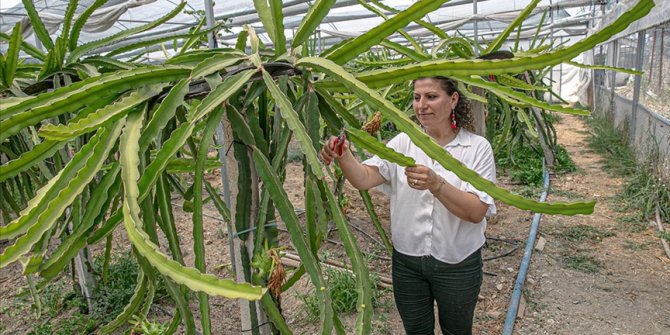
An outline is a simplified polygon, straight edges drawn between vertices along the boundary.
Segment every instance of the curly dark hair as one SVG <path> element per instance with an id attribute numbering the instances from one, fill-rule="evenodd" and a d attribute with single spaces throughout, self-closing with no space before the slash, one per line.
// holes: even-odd
<path id="1" fill-rule="evenodd" d="M 453 79 L 441 76 L 437 76 L 433 77 L 428 77 L 416 79 L 415 81 L 421 79 L 432 79 L 436 80 L 440 83 L 440 87 L 451 96 L 455 92 L 459 92 L 459 100 L 453 112 L 455 113 L 456 123 L 457 127 L 461 127 L 473 132 L 475 131 L 473 122 L 473 118 L 470 106 L 470 101 L 459 91 L 457 82 Z"/>

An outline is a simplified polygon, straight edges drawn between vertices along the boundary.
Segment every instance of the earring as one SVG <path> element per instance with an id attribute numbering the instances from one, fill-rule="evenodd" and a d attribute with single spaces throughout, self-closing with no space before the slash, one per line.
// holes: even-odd
<path id="1" fill-rule="evenodd" d="M 455 110 L 452 109 L 451 120 L 451 127 L 452 129 L 456 129 L 457 127 L 455 114 Z"/>

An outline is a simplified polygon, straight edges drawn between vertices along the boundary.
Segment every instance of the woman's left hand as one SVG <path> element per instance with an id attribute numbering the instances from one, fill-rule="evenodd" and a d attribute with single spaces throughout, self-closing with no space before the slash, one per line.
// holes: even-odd
<path id="1" fill-rule="evenodd" d="M 417 165 L 412 167 L 405 167 L 405 174 L 407 178 L 408 184 L 411 187 L 418 190 L 430 190 L 437 189 L 443 181 L 443 178 L 436 173 L 431 169 L 425 166 L 421 165 Z"/>

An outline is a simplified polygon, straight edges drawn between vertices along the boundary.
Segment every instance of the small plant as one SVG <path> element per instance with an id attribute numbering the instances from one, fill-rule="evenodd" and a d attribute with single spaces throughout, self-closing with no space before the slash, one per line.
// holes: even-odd
<path id="1" fill-rule="evenodd" d="M 524 147 L 518 145 L 512 151 L 511 155 L 507 156 L 501 155 L 497 161 L 497 165 L 503 170 L 507 171 L 511 176 L 512 182 L 517 182 L 529 187 L 541 187 L 543 184 L 543 177 L 542 166 L 543 156 L 541 152 L 531 147 Z M 566 173 L 576 171 L 576 167 L 563 146 L 558 145 L 556 151 L 556 160 L 553 169 L 553 173 Z"/>
<path id="2" fill-rule="evenodd" d="M 572 256 L 567 256 L 563 258 L 563 264 L 568 268 L 576 270 L 587 273 L 597 273 L 604 267 L 602 263 L 590 256 L 586 255 L 576 255 Z"/>
<path id="3" fill-rule="evenodd" d="M 384 313 L 382 313 L 376 318 L 378 319 L 373 321 L 373 334 L 392 334 L 388 320 L 388 314 Z"/>
<path id="4" fill-rule="evenodd" d="M 122 311 L 132 296 L 135 289 L 138 270 L 138 266 L 134 259 L 129 256 L 122 256 L 112 260 L 108 272 L 106 282 L 101 280 L 98 289 L 95 294 L 95 301 L 91 314 L 99 320 L 103 324 L 110 321 Z M 94 260 L 94 267 L 98 270 L 102 270 L 103 257 L 96 257 Z"/>
<path id="5" fill-rule="evenodd" d="M 553 188 L 551 192 L 551 195 L 564 197 L 570 199 L 578 199 L 582 198 L 582 196 L 574 191 L 568 190 L 557 189 Z"/>
<path id="6" fill-rule="evenodd" d="M 663 239 L 668 242 L 670 242 L 670 233 L 669 231 L 665 231 L 661 232 L 660 231 L 656 233 L 656 236 Z"/>
<path id="7" fill-rule="evenodd" d="M 546 308 L 547 304 L 540 302 L 540 297 L 536 295 L 538 295 L 538 293 L 527 289 L 522 291 L 524 297 L 529 308 L 534 311 L 540 311 Z"/>
<path id="8" fill-rule="evenodd" d="M 159 322 L 146 320 L 146 317 L 141 317 L 133 314 L 131 323 L 134 326 L 125 333 L 131 335 L 162 335 L 166 333 L 169 327 L 168 325 Z"/>
<path id="9" fill-rule="evenodd" d="M 46 286 L 40 293 L 39 295 L 42 305 L 42 311 L 45 315 L 50 317 L 54 317 L 60 313 L 66 308 L 65 303 L 67 291 L 65 286 L 64 280 L 60 280 L 55 282 L 51 285 Z"/>
<path id="10" fill-rule="evenodd" d="M 289 144 L 289 146 L 287 150 L 287 156 L 286 160 L 290 163 L 295 163 L 300 162 L 304 159 L 304 154 L 301 150 L 299 146 L 295 144 Z"/>
<path id="11" fill-rule="evenodd" d="M 634 241 L 630 240 L 626 240 L 624 246 L 628 249 L 634 251 L 639 251 L 648 250 L 649 248 L 649 244 L 645 242 L 638 243 Z"/>
<path id="12" fill-rule="evenodd" d="M 331 268 L 327 268 L 325 271 L 327 278 L 327 282 L 334 310 L 338 312 L 343 313 L 350 313 L 356 311 L 357 307 L 358 296 L 355 277 L 351 272 L 344 270 L 340 270 Z M 319 320 L 319 303 L 317 297 L 314 295 L 305 294 L 298 297 L 304 302 L 308 320 L 313 322 Z M 372 300 L 373 308 L 377 307 L 379 298 L 383 292 L 377 289 L 380 280 L 378 274 L 370 274 L 370 287 L 372 294 Z"/>
<path id="13" fill-rule="evenodd" d="M 584 225 L 579 225 L 564 229 L 564 230 L 557 235 L 564 239 L 573 242 L 577 242 L 585 240 L 591 240 L 595 242 L 601 242 L 603 238 L 610 237 L 616 235 L 613 233 L 600 230 L 592 226 Z"/>
<path id="14" fill-rule="evenodd" d="M 625 232 L 634 233 L 639 233 L 644 231 L 648 229 L 648 226 L 644 223 L 640 221 L 636 215 L 625 215 L 616 219 L 619 223 L 618 227 Z"/>
<path id="15" fill-rule="evenodd" d="M 138 265 L 130 255 L 112 258 L 109 266 L 106 282 L 98 278 L 100 284 L 95 294 L 91 310 L 89 311 L 84 298 L 78 293 L 68 289 L 64 277 L 46 286 L 40 293 L 43 315 L 59 321 L 53 322 L 36 324 L 29 333 L 34 335 L 49 334 L 86 334 L 93 331 L 102 324 L 109 322 L 124 309 L 133 293 L 135 287 L 138 270 Z M 102 270 L 103 257 L 95 257 L 93 263 L 94 268 L 99 274 Z M 161 290 L 164 285 L 159 285 L 156 296 L 161 295 Z M 60 318 L 61 315 L 68 315 L 64 318 Z"/>

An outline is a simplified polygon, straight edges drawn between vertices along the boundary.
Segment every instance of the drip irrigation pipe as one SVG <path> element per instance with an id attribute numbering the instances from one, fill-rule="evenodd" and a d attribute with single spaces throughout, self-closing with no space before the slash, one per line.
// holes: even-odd
<path id="1" fill-rule="evenodd" d="M 483 261 L 488 261 L 509 256 L 518 250 L 519 246 L 518 241 L 493 237 L 487 237 L 487 240 L 494 240 L 515 245 L 512 249 L 502 254 L 484 258 Z M 378 244 L 384 246 L 381 242 L 351 222 L 350 225 L 355 229 Z M 225 220 L 219 217 L 203 213 L 203 216 L 213 220 L 225 223 Z M 370 252 L 371 257 L 387 261 L 393 260 L 389 257 L 381 256 Z M 255 226 L 246 230 L 235 233 L 234 236 L 238 236 L 241 234 L 247 233 L 256 228 Z M 276 220 L 272 220 L 267 223 L 265 227 L 276 227 L 277 225 Z M 305 210 L 300 208 L 296 208 L 295 212 L 299 216 L 304 214 Z M 338 245 L 343 245 L 339 242 L 331 239 L 326 239 L 327 242 Z M 173 206 L 180 206 L 182 205 L 172 202 Z M 484 273 L 488 275 L 496 276 L 496 274 L 490 273 Z M 277 228 L 282 231 L 286 232 L 286 230 L 281 228 Z M 335 227 L 328 232 L 338 229 Z M 351 220 L 353 218 L 347 217 Z M 227 235 L 227 232 L 223 233 Z"/>
<path id="2" fill-rule="evenodd" d="M 482 261 L 486 262 L 487 261 L 493 260 L 506 257 L 511 255 L 516 252 L 519 248 L 519 241 L 514 239 L 507 239 L 503 238 L 493 237 L 486 236 L 486 240 L 485 247 L 489 246 L 488 245 L 488 240 L 495 241 L 496 241 L 513 245 L 513 247 L 507 251 L 501 254 L 483 258 Z"/>
<path id="3" fill-rule="evenodd" d="M 505 322 L 502 335 L 512 335 L 523 287 L 530 263 L 541 217 L 541 213 L 535 213 L 532 222 L 523 257 L 515 283 Z M 549 174 L 543 161 L 543 166 L 544 190 L 539 201 L 544 202 L 547 196 L 549 188 Z"/>

